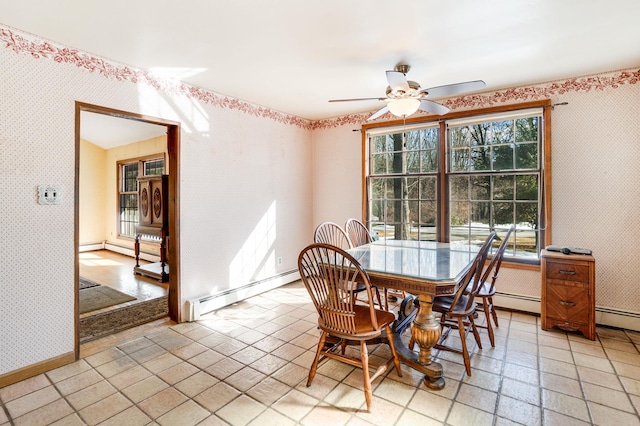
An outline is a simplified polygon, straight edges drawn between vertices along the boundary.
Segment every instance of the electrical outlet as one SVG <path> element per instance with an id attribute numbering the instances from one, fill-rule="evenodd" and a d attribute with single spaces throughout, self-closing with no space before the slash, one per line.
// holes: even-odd
<path id="1" fill-rule="evenodd" d="M 282 265 L 283 259 L 282 261 L 282 257 L 278 257 L 277 259 L 277 263 L 278 265 Z"/>
<path id="2" fill-rule="evenodd" d="M 61 203 L 62 195 L 62 187 L 59 185 L 38 185 L 38 203 L 42 205 L 52 205 Z"/>

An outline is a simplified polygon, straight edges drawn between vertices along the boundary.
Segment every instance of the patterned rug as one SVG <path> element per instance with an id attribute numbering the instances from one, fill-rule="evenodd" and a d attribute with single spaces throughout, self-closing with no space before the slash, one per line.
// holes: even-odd
<path id="1" fill-rule="evenodd" d="M 136 298 L 107 286 L 102 286 L 97 284 L 86 288 L 81 288 L 79 292 L 79 310 L 80 314 L 93 311 L 107 307 L 116 305 L 136 300 Z"/>
<path id="2" fill-rule="evenodd" d="M 168 298 L 166 296 L 134 304 L 106 312 L 80 318 L 79 325 L 80 343 L 84 343 L 92 340 L 149 322 L 168 316 Z"/>
<path id="3" fill-rule="evenodd" d="M 97 283 L 82 277 L 79 277 L 79 289 L 81 290 L 93 287 L 99 286 L 101 285 Z"/>

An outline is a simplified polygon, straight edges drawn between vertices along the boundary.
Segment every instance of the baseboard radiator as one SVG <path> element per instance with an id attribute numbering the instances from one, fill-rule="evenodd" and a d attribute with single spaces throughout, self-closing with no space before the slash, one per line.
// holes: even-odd
<path id="1" fill-rule="evenodd" d="M 619 309 L 596 306 L 595 320 L 597 325 L 621 328 L 629 330 L 640 331 L 640 313 L 636 312 L 624 311 Z M 497 293 L 494 297 L 494 305 L 498 308 L 502 307 L 511 310 L 540 314 L 541 310 L 541 298 L 503 293 Z"/>
<path id="2" fill-rule="evenodd" d="M 187 301 L 185 317 L 187 321 L 197 321 L 203 315 L 237 302 L 273 289 L 300 279 L 299 271 L 296 269 L 287 271 L 266 279 L 252 282 L 241 287 L 227 290 L 208 296 Z"/>
<path id="3" fill-rule="evenodd" d="M 132 257 L 135 257 L 135 253 L 133 249 L 116 245 L 109 243 L 104 243 L 104 249 Z M 160 256 L 149 253 L 141 252 L 139 258 L 151 262 L 160 262 Z"/>

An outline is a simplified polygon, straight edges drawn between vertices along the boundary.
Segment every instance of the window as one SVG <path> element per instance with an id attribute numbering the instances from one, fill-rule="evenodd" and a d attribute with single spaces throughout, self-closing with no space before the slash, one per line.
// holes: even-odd
<path id="1" fill-rule="evenodd" d="M 136 226 L 138 222 L 138 177 L 142 176 L 159 175 L 164 173 L 164 156 L 154 156 L 118 162 L 118 218 L 119 222 L 118 231 L 119 236 L 135 238 L 136 232 Z"/>
<path id="2" fill-rule="evenodd" d="M 545 199 L 543 195 L 545 130 L 544 108 L 537 107 L 478 115 L 466 112 L 464 117 L 452 117 L 439 122 L 417 122 L 401 126 L 368 129 L 367 216 L 371 228 L 382 238 L 440 241 L 465 241 L 473 245 L 480 245 L 491 230 L 495 230 L 499 237 L 512 225 L 516 226 L 515 237 L 505 253 L 513 259 L 537 260 L 540 248 L 544 246 Z"/>

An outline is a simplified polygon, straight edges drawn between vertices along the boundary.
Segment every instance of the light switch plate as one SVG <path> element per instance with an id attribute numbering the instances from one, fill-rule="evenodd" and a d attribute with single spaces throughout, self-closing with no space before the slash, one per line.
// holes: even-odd
<path id="1" fill-rule="evenodd" d="M 38 203 L 42 205 L 53 205 L 60 204 L 62 199 L 62 187 L 59 185 L 38 185 Z"/>

